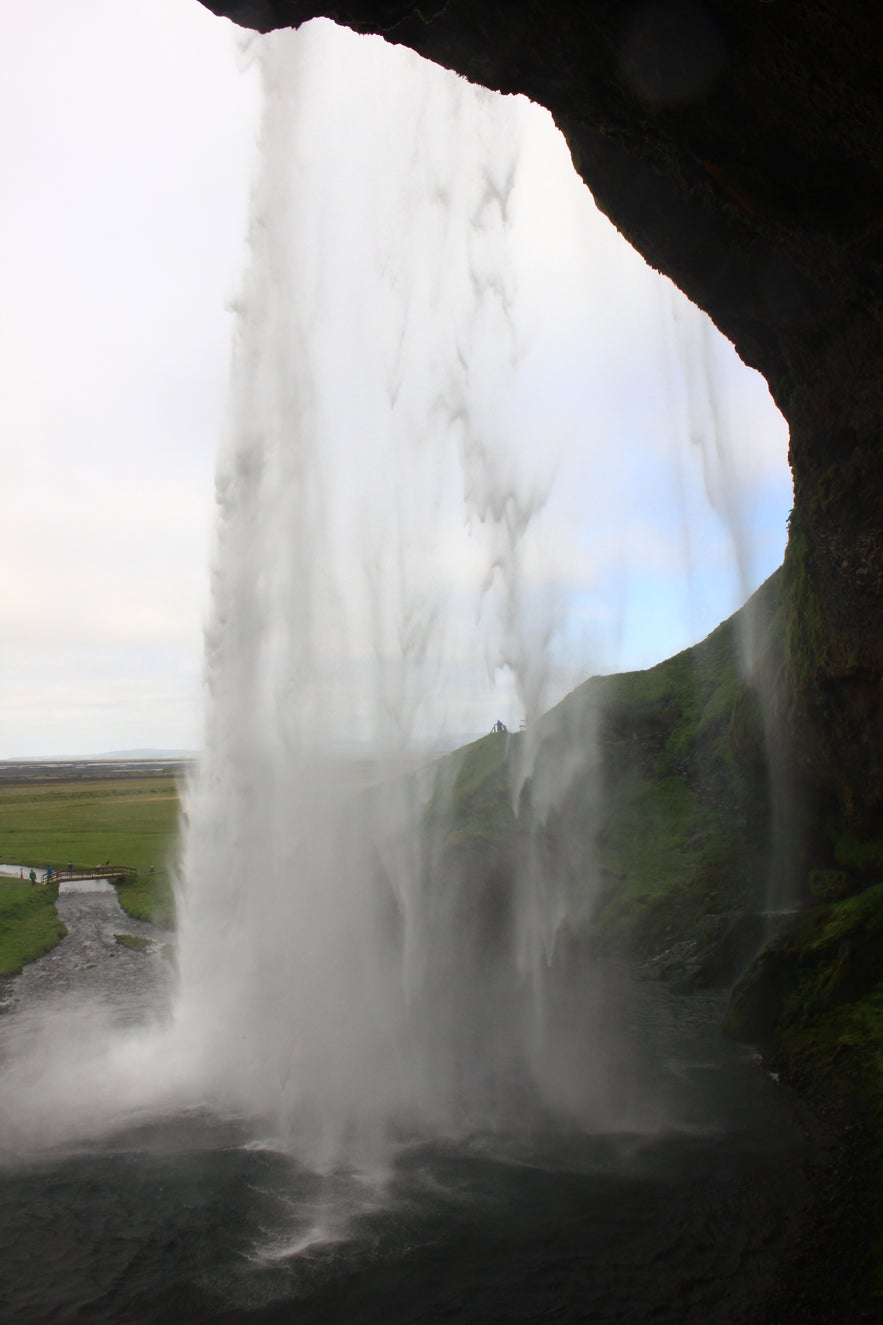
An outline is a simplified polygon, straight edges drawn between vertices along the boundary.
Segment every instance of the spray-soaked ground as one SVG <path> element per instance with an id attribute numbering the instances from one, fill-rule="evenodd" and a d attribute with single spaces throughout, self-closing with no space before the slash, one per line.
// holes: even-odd
<path id="1" fill-rule="evenodd" d="M 716 999 L 673 999 L 656 985 L 628 983 L 620 971 L 614 979 L 627 1040 L 605 1070 L 629 1073 L 660 1121 L 658 1129 L 590 1135 L 539 1124 L 458 1138 L 412 1139 L 394 1151 L 385 1172 L 313 1172 L 239 1122 L 222 1121 L 197 1108 L 114 1131 L 93 1142 L 65 1143 L 24 1160 L 8 1156 L 0 1185 L 0 1321 L 14 1322 L 288 1321 L 308 1322 L 537 1321 L 724 1322 L 758 1320 L 805 1205 L 808 1143 L 787 1098 L 747 1055 L 718 1038 Z M 123 918 L 113 897 L 80 894 L 59 903 L 71 934 L 54 953 L 30 967 L 14 988 L 14 1006 L 1 1025 L 4 1058 L 28 1034 L 46 999 L 63 1016 L 109 1004 L 129 1026 L 165 1003 L 167 978 L 164 960 L 120 949 L 113 934 L 148 930 Z M 62 1114 L 74 1101 L 55 1101 Z"/>

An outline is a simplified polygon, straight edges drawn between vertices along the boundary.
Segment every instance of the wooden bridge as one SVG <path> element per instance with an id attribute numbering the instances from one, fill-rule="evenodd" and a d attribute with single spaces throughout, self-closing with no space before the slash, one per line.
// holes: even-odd
<path id="1" fill-rule="evenodd" d="M 135 867 L 107 863 L 93 867 L 73 865 L 63 867 L 49 866 L 44 872 L 44 881 L 53 882 L 60 882 L 85 879 L 106 879 L 115 883 L 133 882 L 139 873 Z"/>

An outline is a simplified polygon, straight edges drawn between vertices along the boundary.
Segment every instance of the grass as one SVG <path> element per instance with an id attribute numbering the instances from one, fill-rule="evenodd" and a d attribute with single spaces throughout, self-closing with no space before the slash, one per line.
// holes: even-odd
<path id="1" fill-rule="evenodd" d="M 89 869 L 106 860 L 136 868 L 138 879 L 117 888 L 122 907 L 135 917 L 169 927 L 174 924 L 174 910 L 169 871 L 177 850 L 179 800 L 177 780 L 169 776 L 96 781 L 74 780 L 41 784 L 27 783 L 0 786 L 0 860 L 37 866 L 66 866 L 69 860 L 77 868 Z"/>
<path id="2" fill-rule="evenodd" d="M 491 734 L 457 751 L 442 762 L 427 817 L 433 829 L 439 835 L 444 851 L 464 846 L 473 851 L 496 847 L 508 841 L 516 827 L 509 787 L 509 763 L 510 743 L 519 737 Z"/>
<path id="3" fill-rule="evenodd" d="M 65 926 L 55 912 L 56 889 L 54 885 L 33 887 L 28 883 L 0 880 L 0 977 L 19 974 L 24 964 L 47 953 L 66 933 Z"/>

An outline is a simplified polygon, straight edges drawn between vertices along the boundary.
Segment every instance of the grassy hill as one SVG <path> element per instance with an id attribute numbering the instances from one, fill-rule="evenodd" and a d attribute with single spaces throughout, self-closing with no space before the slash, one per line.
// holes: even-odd
<path id="1" fill-rule="evenodd" d="M 777 576 L 772 578 L 741 611 L 717 628 L 705 641 L 646 671 L 590 679 L 564 699 L 528 733 L 487 736 L 444 760 L 427 820 L 429 834 L 447 869 L 467 869 L 479 888 L 483 877 L 499 890 L 503 876 L 532 869 L 540 886 L 555 888 L 575 938 L 655 964 L 659 972 L 684 987 L 733 978 L 762 941 L 761 913 L 774 889 L 776 820 L 771 792 L 774 766 L 769 757 L 762 698 L 743 679 L 745 651 L 751 650 L 759 686 L 775 663 L 780 619 Z"/>

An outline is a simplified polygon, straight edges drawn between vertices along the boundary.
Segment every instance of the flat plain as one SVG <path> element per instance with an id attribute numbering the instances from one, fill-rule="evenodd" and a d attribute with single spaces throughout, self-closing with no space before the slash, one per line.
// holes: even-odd
<path id="1" fill-rule="evenodd" d="M 48 866 L 86 871 L 109 862 L 137 869 L 137 878 L 118 886 L 119 901 L 129 914 L 169 927 L 175 923 L 170 875 L 176 860 L 180 815 L 180 775 L 163 770 L 139 776 L 139 769 L 109 770 L 113 776 L 85 776 L 82 764 L 56 767 L 42 781 L 33 766 L 24 765 L 21 780 L 15 780 L 8 764 L 0 781 L 0 862 L 41 870 Z M 64 931 L 54 912 L 55 888 L 35 888 L 14 878 L 0 878 L 0 974 L 11 974 L 56 943 Z"/>

